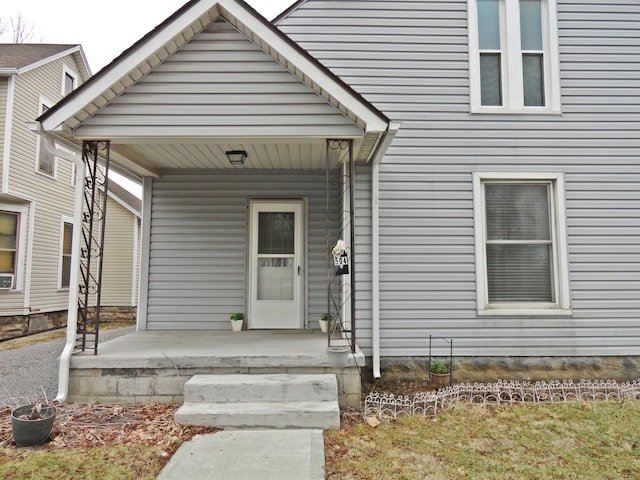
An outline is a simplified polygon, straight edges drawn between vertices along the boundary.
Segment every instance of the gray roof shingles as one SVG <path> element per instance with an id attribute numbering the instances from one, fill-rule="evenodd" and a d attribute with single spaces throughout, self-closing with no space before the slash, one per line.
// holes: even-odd
<path id="1" fill-rule="evenodd" d="M 0 44 L 0 69 L 19 69 L 27 66 L 79 45 L 65 44 L 14 44 Z"/>

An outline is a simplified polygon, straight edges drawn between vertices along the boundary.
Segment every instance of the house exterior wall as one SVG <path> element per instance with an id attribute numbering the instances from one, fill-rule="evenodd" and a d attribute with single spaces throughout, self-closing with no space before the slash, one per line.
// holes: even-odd
<path id="1" fill-rule="evenodd" d="M 148 284 L 146 294 L 146 330 L 175 329 L 229 329 L 229 315 L 234 312 L 247 312 L 245 308 L 248 205 L 251 199 L 304 198 L 307 204 L 306 237 L 308 254 L 306 267 L 308 300 L 305 323 L 309 328 L 318 328 L 317 322 L 327 309 L 326 260 L 325 170 L 181 170 L 164 170 L 162 177 L 153 180 L 150 224 L 149 265 Z M 334 184 L 331 197 L 332 227 L 334 235 L 338 233 L 339 207 L 337 188 Z"/>
<path id="2" fill-rule="evenodd" d="M 139 263 L 139 235 L 136 231 L 139 227 L 138 217 L 111 197 L 108 197 L 106 223 L 106 230 L 103 265 L 101 306 L 135 306 L 137 302 L 137 274 Z"/>
<path id="3" fill-rule="evenodd" d="M 42 313 L 66 309 L 68 300 L 68 289 L 58 289 L 61 224 L 63 216 L 73 217 L 73 192 L 70 163 L 58 158 L 54 178 L 36 172 L 37 136 L 27 128 L 26 123 L 31 122 L 39 115 L 39 103 L 44 99 L 52 105 L 61 98 L 63 64 L 73 72 L 78 71 L 71 55 L 46 64 L 15 77 L 15 87 L 10 162 L 9 167 L 8 192 L 29 202 L 33 216 L 29 221 L 30 230 L 28 236 L 24 282 L 20 287 L 27 296 L 24 302 L 26 313 Z M 0 292 L 0 303 L 16 296 L 14 291 Z"/>
<path id="4" fill-rule="evenodd" d="M 557 0 L 561 96 L 561 115 L 470 114 L 467 2 L 463 0 L 394 2 L 374 1 L 307 1 L 280 22 L 278 27 L 402 127 L 380 165 L 380 313 L 381 357 L 425 356 L 429 336 L 454 338 L 454 356 L 592 356 L 640 355 L 640 140 L 640 51 L 635 33 L 629 29 L 630 19 L 640 17 L 640 3 L 630 0 L 615 3 Z M 564 175 L 567 236 L 571 316 L 479 316 L 477 311 L 472 175 L 478 171 L 560 172 Z M 370 172 L 359 168 L 357 200 L 357 247 L 363 254 L 357 261 L 369 262 L 370 236 Z M 371 355 L 370 275 L 367 265 L 358 265 L 359 346 Z M 448 353 L 448 347 L 438 347 L 435 352 Z"/>
<path id="5" fill-rule="evenodd" d="M 215 131 L 216 135 L 241 136 L 338 136 L 361 135 L 361 129 L 272 58 L 225 21 L 217 21 L 146 76 L 77 128 L 77 135 L 120 136 L 205 136 Z"/>

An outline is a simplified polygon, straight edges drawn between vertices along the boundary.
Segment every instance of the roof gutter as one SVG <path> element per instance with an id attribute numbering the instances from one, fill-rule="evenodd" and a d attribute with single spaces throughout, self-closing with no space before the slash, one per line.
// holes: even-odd
<path id="1" fill-rule="evenodd" d="M 74 349 L 77 331 L 78 300 L 77 295 L 79 283 L 80 249 L 83 200 L 84 190 L 85 166 L 81 156 L 71 152 L 57 148 L 50 133 L 44 131 L 40 122 L 28 123 L 28 128 L 34 131 L 44 139 L 44 145 L 47 152 L 64 159 L 76 165 L 74 208 L 74 225 L 72 239 L 72 250 L 67 318 L 67 329 L 66 342 L 59 363 L 59 376 L 57 401 L 62 403 L 66 401 L 68 395 L 70 359 Z"/>
<path id="2" fill-rule="evenodd" d="M 379 230 L 379 166 L 389 146 L 395 137 L 401 126 L 401 122 L 390 122 L 383 139 L 373 157 L 372 164 L 372 183 L 371 187 L 372 195 L 372 300 L 372 337 L 373 359 L 373 378 L 381 378 L 380 359 L 380 277 L 379 254 L 380 249 Z"/>

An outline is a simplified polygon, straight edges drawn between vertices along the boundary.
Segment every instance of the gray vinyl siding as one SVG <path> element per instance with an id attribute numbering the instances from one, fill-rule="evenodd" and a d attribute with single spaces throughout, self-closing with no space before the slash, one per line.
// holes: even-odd
<path id="1" fill-rule="evenodd" d="M 304 324 L 318 329 L 317 321 L 326 309 L 326 298 L 325 172 L 321 170 L 310 171 L 288 170 L 231 170 L 176 170 L 164 170 L 162 177 L 153 181 L 150 233 L 147 315 L 147 329 L 229 329 L 229 314 L 245 310 L 248 203 L 250 199 L 304 198 L 307 202 L 308 282 L 308 316 Z M 334 193 L 331 200 L 332 218 L 339 219 L 337 197 Z M 333 232 L 338 230 L 333 222 Z"/>
<path id="2" fill-rule="evenodd" d="M 77 135 L 122 136 L 179 135 L 192 136 L 224 135 L 261 136 L 346 136 L 363 134 L 361 129 L 254 44 L 225 21 L 217 21 L 182 48 L 169 59 L 78 128 Z"/>
<path id="3" fill-rule="evenodd" d="M 380 274 L 381 356 L 425 356 L 429 334 L 454 338 L 454 355 L 583 356 L 640 354 L 640 82 L 640 49 L 637 26 L 640 21 L 640 4 L 635 0 L 611 2 L 557 0 L 562 115 L 504 115 L 470 114 L 466 0 L 431 1 L 308 1 L 277 26 L 391 118 L 403 125 L 380 165 Z M 572 317 L 483 317 L 477 316 L 473 216 L 472 173 L 478 171 L 563 172 L 566 191 L 566 218 Z M 359 182 L 357 195 L 361 202 L 357 238 L 366 239 L 369 184 Z M 359 323 L 359 343 L 367 354 L 371 354 L 370 328 Z M 365 294 L 358 291 L 365 324 L 371 320 Z"/>

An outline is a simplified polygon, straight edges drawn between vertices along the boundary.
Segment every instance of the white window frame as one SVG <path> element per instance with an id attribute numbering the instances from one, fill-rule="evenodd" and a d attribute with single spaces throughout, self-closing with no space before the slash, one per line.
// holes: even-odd
<path id="1" fill-rule="evenodd" d="M 477 309 L 479 315 L 571 315 L 566 234 L 564 177 L 562 172 L 534 172 L 530 173 L 512 172 L 474 172 L 473 177 L 473 195 L 475 240 Z M 504 183 L 521 183 L 542 182 L 550 185 L 552 237 L 552 259 L 554 295 L 555 303 L 510 303 L 490 304 L 488 300 L 486 246 L 486 214 L 484 196 L 484 185 L 489 182 Z"/>
<path id="2" fill-rule="evenodd" d="M 524 106 L 524 96 L 520 31 L 519 0 L 500 0 L 501 76 L 503 106 L 482 106 L 481 99 L 479 32 L 477 6 L 477 0 L 468 0 L 468 28 L 470 87 L 470 109 L 472 113 L 561 114 L 559 58 L 556 0 L 542 0 L 542 23 L 544 86 L 545 106 Z"/>
<path id="3" fill-rule="evenodd" d="M 57 288 L 61 291 L 68 291 L 70 286 L 62 286 L 63 262 L 63 255 L 64 233 L 64 224 L 71 224 L 74 230 L 75 228 L 75 222 L 73 217 L 62 216 L 60 224 L 59 247 L 59 253 L 58 257 L 59 259 Z M 73 230 L 72 231 L 72 241 L 71 250 L 73 253 Z"/>
<path id="4" fill-rule="evenodd" d="M 42 175 L 48 178 L 55 179 L 57 178 L 57 157 L 53 156 L 53 173 L 52 175 L 40 169 L 40 157 L 43 149 L 45 149 L 44 144 L 44 138 L 37 134 L 36 150 L 35 159 L 35 163 L 34 167 L 37 174 Z M 40 96 L 39 98 L 38 111 L 38 115 L 42 115 L 43 111 L 43 105 L 50 109 L 53 105 L 53 103 L 44 97 Z"/>
<path id="5" fill-rule="evenodd" d="M 75 72 L 69 67 L 65 64 L 63 64 L 62 69 L 62 75 L 61 94 L 62 98 L 66 96 L 77 88 L 79 84 L 79 75 Z M 66 79 L 67 75 L 73 79 L 73 87 L 71 92 L 66 92 L 65 88 L 66 84 Z"/>
<path id="6" fill-rule="evenodd" d="M 21 292 L 23 283 L 25 255 L 27 231 L 27 219 L 29 215 L 29 205 L 20 205 L 4 203 L 0 203 L 0 210 L 8 212 L 19 214 L 18 225 L 18 232 L 17 245 L 16 262 L 14 276 L 13 288 L 5 291 Z"/>

